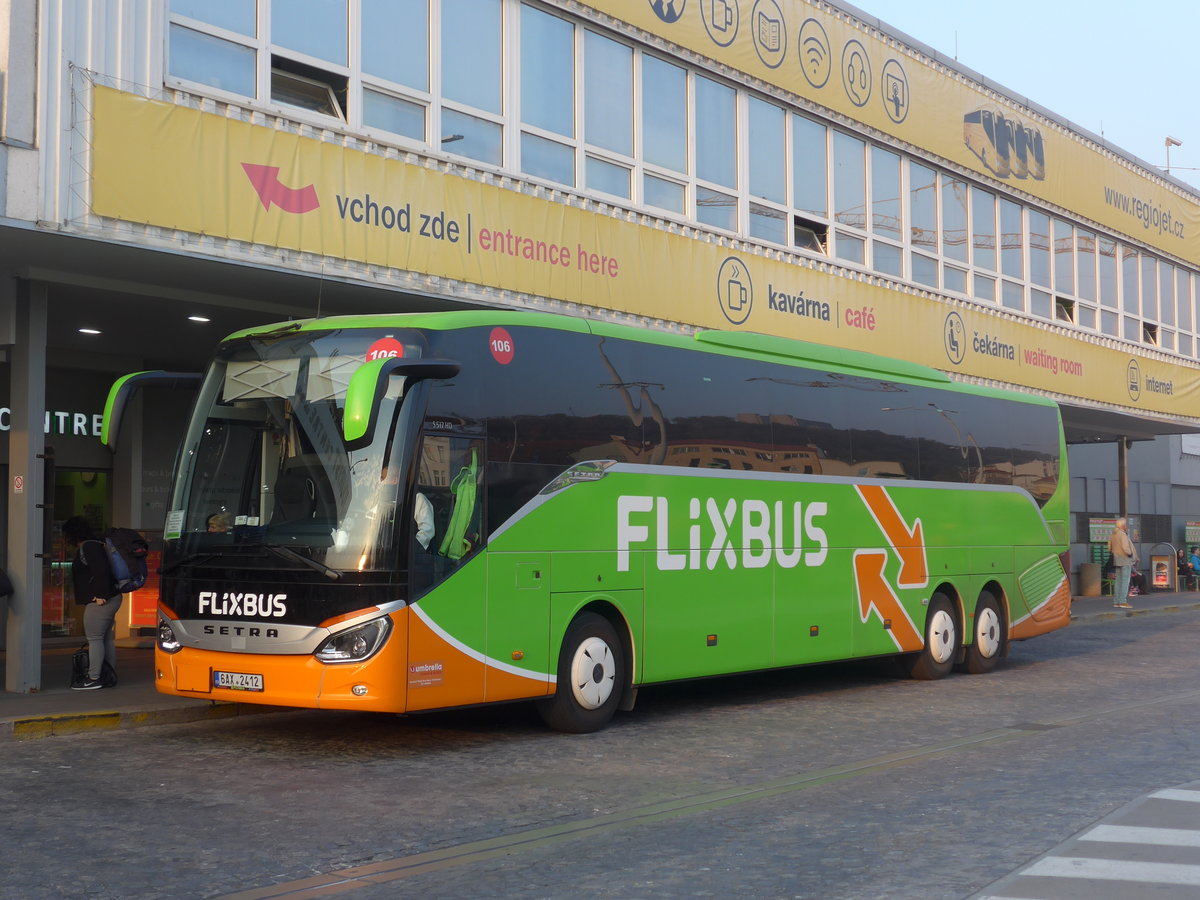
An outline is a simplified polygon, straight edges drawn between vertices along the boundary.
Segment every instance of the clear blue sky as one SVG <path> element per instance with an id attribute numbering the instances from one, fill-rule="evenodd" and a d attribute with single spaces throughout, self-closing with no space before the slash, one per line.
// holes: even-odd
<path id="1" fill-rule="evenodd" d="M 1134 3 L 1109 0 L 1004 0 L 998 3 L 967 0 L 849 0 L 853 5 L 1017 94 L 1098 135 L 1147 162 L 1162 168 L 1167 161 L 1164 139 L 1169 135 L 1184 142 L 1170 151 L 1171 174 L 1200 189 L 1200 31 L 1200 7 L 1195 0 L 1143 0 Z"/>

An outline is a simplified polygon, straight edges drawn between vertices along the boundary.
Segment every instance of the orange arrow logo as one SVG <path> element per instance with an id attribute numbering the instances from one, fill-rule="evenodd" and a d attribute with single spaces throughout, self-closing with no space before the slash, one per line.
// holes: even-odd
<path id="1" fill-rule="evenodd" d="M 928 574 L 921 521 L 917 519 L 910 530 L 885 489 L 878 485 L 856 485 L 857 489 L 881 530 L 900 559 L 901 565 L 896 585 L 901 588 L 919 588 L 928 585 Z"/>
<path id="2" fill-rule="evenodd" d="M 890 634 L 898 649 L 905 652 L 921 650 L 924 643 L 922 636 L 884 577 L 883 572 L 887 557 L 887 550 L 859 550 L 854 556 L 855 575 L 861 619 L 865 624 L 872 608 L 888 628 Z"/>

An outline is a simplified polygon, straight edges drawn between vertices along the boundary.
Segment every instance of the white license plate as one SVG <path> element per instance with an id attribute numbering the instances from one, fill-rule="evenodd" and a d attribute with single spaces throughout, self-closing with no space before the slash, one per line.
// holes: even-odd
<path id="1" fill-rule="evenodd" d="M 214 687 L 234 690 L 255 691 L 264 691 L 263 678 L 262 674 L 254 674 L 219 671 L 214 671 L 213 676 Z"/>

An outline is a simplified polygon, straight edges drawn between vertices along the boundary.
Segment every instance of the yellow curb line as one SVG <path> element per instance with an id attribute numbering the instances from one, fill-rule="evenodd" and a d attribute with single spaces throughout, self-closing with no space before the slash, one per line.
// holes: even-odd
<path id="1" fill-rule="evenodd" d="M 211 705 L 194 707 L 179 707 L 155 710 L 122 712 L 116 711 L 53 714 L 8 720 L 0 723 L 0 739 L 27 740 L 97 731 L 106 731 L 160 724 L 177 724 L 209 719 L 233 718 L 243 715 L 283 711 L 282 707 L 250 705 L 230 702 L 210 701 Z"/>

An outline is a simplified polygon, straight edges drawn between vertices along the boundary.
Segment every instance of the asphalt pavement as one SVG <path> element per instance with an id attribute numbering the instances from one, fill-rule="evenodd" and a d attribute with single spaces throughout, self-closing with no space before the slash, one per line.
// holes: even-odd
<path id="1" fill-rule="evenodd" d="M 1005 898 L 1064 900 L 1086 896 L 1091 900 L 1126 900 L 1129 896 L 1200 897 L 1200 782 L 1178 785 L 1164 785 L 1110 814 L 973 896 L 973 900 L 1001 900 Z M 150 639 L 131 639 L 118 649 L 118 685 L 110 689 L 79 691 L 70 690 L 71 657 L 82 641 L 76 637 L 44 642 L 42 660 L 42 690 L 31 694 L 0 691 L 0 741 L 40 739 L 83 732 L 133 728 L 275 712 L 275 707 L 158 695 L 154 685 L 154 653 Z M 1111 597 L 1073 598 L 1072 620 L 1082 622 L 1161 614 L 1200 609 L 1200 592 L 1154 592 L 1131 599 L 1132 610 L 1114 608 Z M 0 650 L 0 687 L 7 654 Z"/>

